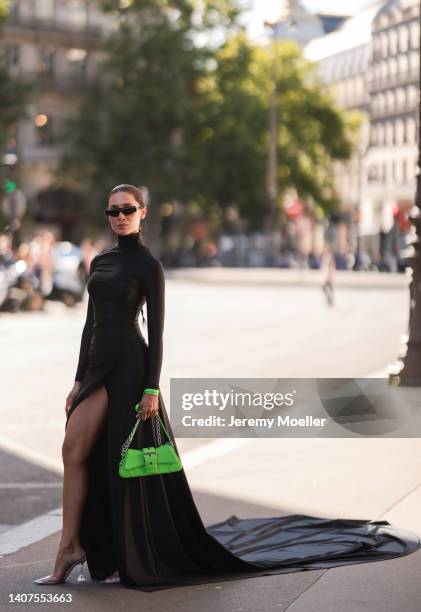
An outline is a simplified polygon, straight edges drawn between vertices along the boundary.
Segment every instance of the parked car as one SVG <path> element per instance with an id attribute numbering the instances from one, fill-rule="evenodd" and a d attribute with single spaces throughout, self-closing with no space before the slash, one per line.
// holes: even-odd
<path id="1" fill-rule="evenodd" d="M 58 300 L 63 301 L 66 305 L 70 307 L 81 301 L 83 297 L 86 281 L 86 276 L 83 271 L 82 249 L 68 241 L 63 241 L 54 243 L 53 250 L 53 264 L 54 268 L 51 292 L 47 295 L 48 299 Z"/>

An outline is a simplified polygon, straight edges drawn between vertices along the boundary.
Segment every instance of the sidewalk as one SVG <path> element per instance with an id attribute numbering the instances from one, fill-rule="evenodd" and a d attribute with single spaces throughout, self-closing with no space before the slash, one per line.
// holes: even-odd
<path id="1" fill-rule="evenodd" d="M 319 286 L 324 282 L 325 272 L 319 270 L 305 269 L 255 268 L 214 267 L 188 268 L 166 269 L 166 275 L 168 279 L 180 280 L 192 282 L 237 285 L 279 286 L 283 285 L 298 286 Z M 338 270 L 334 272 L 334 282 L 337 287 L 373 289 L 385 288 L 396 289 L 402 289 L 408 287 L 411 273 L 408 268 L 405 273 L 389 273 L 358 271 L 358 272 Z"/>
<path id="2" fill-rule="evenodd" d="M 0 581 L 1 587 L 0 612 L 28 609 L 35 604 L 39 610 L 55 610 L 67 605 L 69 609 L 86 612 L 124 608 L 128 612 L 138 612 L 144 608 L 152 611 L 219 612 L 265 612 L 273 610 L 287 610 L 293 612 L 395 612 L 400 609 L 406 612 L 418 612 L 421 608 L 421 549 L 405 557 L 381 562 L 355 564 L 336 568 L 218 582 L 164 590 L 151 593 L 130 590 L 117 585 L 104 586 L 90 580 L 88 569 L 84 570 L 86 582 L 76 583 L 77 568 L 71 573 L 70 582 L 56 586 L 33 585 L 33 578 L 45 575 L 51 570 L 59 538 L 59 531 L 52 531 L 50 535 L 7 555 L 0 558 Z M 240 474 L 232 461 L 227 464 L 226 479 L 219 488 L 213 485 L 212 478 L 216 479 L 215 466 L 224 462 L 222 449 L 217 439 L 214 451 L 194 449 L 183 456 L 192 490 L 200 508 L 205 525 L 213 523 L 230 514 L 272 516 L 280 511 L 269 505 L 267 494 L 268 487 L 280 491 L 285 472 L 291 474 L 291 466 L 280 467 L 279 474 L 262 483 L 258 502 L 254 505 L 240 497 L 245 474 Z M 409 465 L 408 456 L 392 458 L 383 465 L 384 473 L 396 466 L 396 481 L 401 483 L 392 490 L 386 490 L 382 474 L 370 469 L 369 460 L 374 446 L 365 444 L 360 447 L 364 453 L 362 465 L 367 465 L 366 475 L 358 472 L 357 458 L 349 457 L 344 467 L 347 488 L 373 481 L 371 498 L 359 500 L 360 516 L 374 520 L 387 520 L 391 524 L 421 535 L 421 473 L 416 465 Z M 9 603 L 9 594 L 25 594 L 72 595 L 71 603 Z M 283 513 L 294 512 L 293 502 L 299 507 L 305 507 L 306 495 L 311 508 L 311 491 L 299 491 L 299 487 L 290 489 L 290 498 L 282 495 Z M 229 452 L 235 452 L 240 461 L 245 459 L 249 451 L 246 440 L 235 440 Z M 343 491 L 337 488 L 335 503 L 330 504 L 331 511 L 339 516 L 347 514 L 342 505 Z M 261 457 L 263 467 L 272 460 L 273 450 L 269 445 Z M 321 481 L 316 488 L 323 497 L 329 489 L 329 474 L 326 482 Z M 49 512 L 55 522 L 53 530 L 61 527 L 61 512 Z M 347 441 L 339 439 L 337 446 L 330 440 L 332 456 Z M 294 457 L 288 458 L 288 448 L 284 449 L 282 463 L 297 461 Z M 300 454 L 305 465 L 304 450 L 311 441 L 302 440 Z M 413 480 L 399 478 L 406 466 Z M 316 475 L 320 459 L 313 453 Z M 283 447 L 289 442 L 297 446 L 301 440 L 283 441 Z M 256 466 L 251 481 L 262 467 Z M 375 507 L 384 509 L 381 514 L 376 515 Z M 24 533 L 17 528 L 10 536 Z M 237 490 L 232 488 L 233 481 L 237 483 Z M 3 546 L 7 534 L 2 534 Z M 376 472 L 379 476 L 378 484 L 375 479 Z M 276 439 L 269 442 L 275 447 Z M 379 444 L 387 440 L 375 440 Z M 295 469 L 301 470 L 298 462 Z"/>
<path id="3" fill-rule="evenodd" d="M 348 612 L 359 610 L 374 612 L 395 612 L 399 610 L 414 612 L 421 610 L 421 548 L 415 553 L 393 560 L 347 566 L 328 570 L 287 609 L 293 612 Z M 393 525 L 404 527 L 421 536 L 421 485 L 376 520 L 386 520 Z"/>
<path id="4" fill-rule="evenodd" d="M 421 550 L 408 556 L 382 562 L 365 563 L 324 570 L 309 571 L 212 583 L 190 587 L 181 587 L 150 593 L 125 589 L 118 585 L 104 586 L 89 580 L 88 570 L 84 570 L 87 581 L 82 583 L 76 582 L 77 568 L 72 572 L 70 582 L 56 586 L 39 586 L 32 583 L 33 578 L 47 574 L 51 569 L 57 546 L 59 532 L 0 559 L 0 578 L 2 594 L 0 608 L 1 612 L 23 609 L 20 603 L 8 603 L 9 594 L 36 593 L 71 594 L 73 602 L 65 604 L 35 604 L 39 610 L 55 610 L 64 605 L 68 609 L 92 612 L 103 610 L 113 610 L 123 607 L 128 612 L 142 610 L 143 606 L 152 612 L 165 610 L 193 612 L 210 610 L 214 612 L 265 612 L 271 610 L 288 610 L 292 612 L 349 612 L 357 610 L 368 612 L 395 612 L 400 609 L 406 612 L 418 612 L 421 607 Z M 421 486 L 381 518 L 402 527 L 420 522 L 421 491 Z M 30 609 L 28 603 L 24 609 Z"/>

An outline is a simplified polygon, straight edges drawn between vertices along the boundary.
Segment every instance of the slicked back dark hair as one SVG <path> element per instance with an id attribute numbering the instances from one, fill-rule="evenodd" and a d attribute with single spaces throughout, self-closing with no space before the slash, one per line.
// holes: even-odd
<path id="1" fill-rule="evenodd" d="M 127 192 L 132 194 L 136 200 L 142 207 L 146 206 L 145 198 L 144 197 L 142 188 L 136 186 L 131 184 L 121 184 L 112 188 L 108 194 L 108 200 L 112 194 L 119 192 Z"/>

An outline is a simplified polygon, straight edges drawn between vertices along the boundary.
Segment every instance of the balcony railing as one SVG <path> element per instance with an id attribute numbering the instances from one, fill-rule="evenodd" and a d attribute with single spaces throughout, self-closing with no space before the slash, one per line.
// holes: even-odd
<path id="1" fill-rule="evenodd" d="M 90 38 L 100 38 L 104 35 L 104 31 L 100 26 L 89 24 L 76 24 L 69 21 L 64 22 L 58 21 L 54 18 L 48 19 L 44 19 L 33 16 L 9 15 L 4 25 L 5 28 L 11 27 L 15 29 L 21 29 L 27 31 L 35 31 L 41 33 L 48 33 L 48 32 L 65 35 L 77 35 Z"/>
<path id="2" fill-rule="evenodd" d="M 410 83 L 415 83 L 419 82 L 419 73 L 418 69 L 419 68 L 403 72 L 397 72 L 396 74 L 378 78 L 373 78 L 369 83 L 369 87 L 371 91 L 375 90 L 379 90 L 388 89 L 400 85 Z"/>
<path id="3" fill-rule="evenodd" d="M 407 103 L 394 108 L 390 108 L 380 109 L 371 108 L 370 113 L 370 117 L 373 119 L 389 117 L 397 117 L 406 115 L 411 114 L 416 114 L 417 110 L 417 103 L 416 101 L 412 104 Z"/>
<path id="4" fill-rule="evenodd" d="M 59 74 L 28 73 L 19 75 L 25 80 L 32 82 L 38 90 L 48 91 L 51 90 L 61 92 L 59 91 L 79 90 L 88 86 L 90 79 L 86 74 Z"/>

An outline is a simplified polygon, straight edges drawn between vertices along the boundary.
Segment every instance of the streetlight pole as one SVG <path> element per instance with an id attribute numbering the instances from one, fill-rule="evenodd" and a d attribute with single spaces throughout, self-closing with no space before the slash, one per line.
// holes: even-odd
<path id="1" fill-rule="evenodd" d="M 403 366 L 399 374 L 391 374 L 390 382 L 403 386 L 421 386 L 421 95 L 420 91 L 421 81 L 421 62 L 420 62 L 418 102 L 418 152 L 417 175 L 415 199 L 413 211 L 409 218 L 416 231 L 416 237 L 411 246 L 413 251 L 412 255 L 404 259 L 406 265 L 412 267 L 412 276 L 409 288 L 410 292 L 410 305 L 408 338 L 406 355 L 403 359 Z M 421 28 L 421 1 L 419 19 Z"/>
<path id="2" fill-rule="evenodd" d="M 274 214 L 276 206 L 278 187 L 277 174 L 278 162 L 277 147 L 278 125 L 277 92 L 277 72 L 276 49 L 276 42 L 274 33 L 272 28 L 273 35 L 272 40 L 272 59 L 271 63 L 272 83 L 270 101 L 269 132 L 270 130 L 268 165 L 267 188 L 268 210 L 265 221 L 266 223 L 265 229 L 269 232 L 273 232 Z"/>
<path id="3" fill-rule="evenodd" d="M 361 221 L 363 209 L 362 202 L 364 190 L 365 178 L 365 165 L 364 161 L 369 145 L 368 138 L 369 140 L 368 134 L 365 128 L 367 126 L 363 126 L 360 137 L 361 139 L 358 149 L 358 169 L 359 173 L 358 184 L 358 199 L 356 211 L 356 219 L 355 224 L 357 236 L 356 235 L 355 256 L 355 261 L 352 270 L 357 271 L 362 269 L 361 262 L 362 258 L 361 245 Z"/>
<path id="4" fill-rule="evenodd" d="M 278 123 L 279 119 L 278 106 L 277 84 L 278 76 L 278 53 L 277 42 L 279 39 L 278 33 L 280 24 L 287 29 L 298 26 L 291 12 L 292 8 L 288 1 L 286 14 L 277 21 L 273 22 L 265 21 L 264 23 L 271 31 L 271 71 L 272 85 L 270 99 L 269 131 L 270 135 L 269 142 L 267 176 L 267 207 L 264 222 L 264 228 L 269 240 L 270 258 L 274 260 L 275 250 L 274 237 L 276 217 L 276 213 L 279 187 L 278 184 Z"/>

